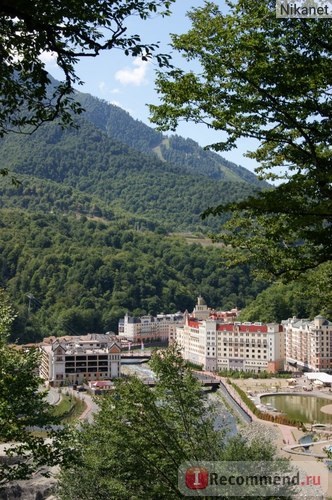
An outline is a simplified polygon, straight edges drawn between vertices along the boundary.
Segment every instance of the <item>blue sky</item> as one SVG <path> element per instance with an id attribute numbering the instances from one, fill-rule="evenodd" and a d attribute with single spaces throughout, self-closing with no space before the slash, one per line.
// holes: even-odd
<path id="1" fill-rule="evenodd" d="M 79 87 L 80 91 L 88 93 L 105 100 L 110 103 L 115 104 L 128 111 L 134 118 L 142 121 L 150 126 L 147 104 L 158 104 L 158 96 L 155 90 L 155 72 L 158 68 L 155 63 L 145 63 L 140 60 L 125 56 L 120 50 L 113 50 L 93 58 L 84 58 L 77 64 L 77 74 L 85 84 Z M 163 18 L 156 16 L 146 21 L 135 18 L 129 19 L 127 24 L 129 32 L 141 34 L 142 41 L 152 43 L 161 42 L 160 48 L 164 52 L 169 52 L 170 33 L 185 33 L 190 27 L 190 23 L 185 14 L 192 7 L 198 7 L 204 5 L 204 0 L 178 0 L 172 7 L 172 16 Z M 197 125 L 189 123 L 181 123 L 176 132 L 178 135 L 191 138 L 203 146 L 216 142 L 221 138 L 220 134 L 202 125 Z M 250 147 L 248 141 L 241 141 L 236 150 L 221 154 L 227 159 L 252 170 L 256 167 L 256 162 L 243 156 L 246 150 Z M 51 56 L 46 54 L 44 59 L 47 63 L 47 69 L 57 79 L 61 80 L 62 76 Z M 174 60 L 176 65 L 181 64 L 181 58 L 175 53 Z"/>

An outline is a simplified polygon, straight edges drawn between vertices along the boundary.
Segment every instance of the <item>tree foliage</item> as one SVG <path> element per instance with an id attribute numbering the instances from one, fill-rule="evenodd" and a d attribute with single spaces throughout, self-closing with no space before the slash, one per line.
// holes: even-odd
<path id="1" fill-rule="evenodd" d="M 294 317 L 301 318 L 314 318 L 318 313 L 327 318 L 332 318 L 332 291 L 331 287 L 332 269 L 330 263 L 326 263 L 304 274 L 296 280 L 287 283 L 277 282 L 273 283 L 270 287 L 258 294 L 256 298 L 241 311 L 240 321 L 246 321 L 280 322 L 285 319 Z"/>
<path id="2" fill-rule="evenodd" d="M 214 3 L 208 2 L 202 7 L 193 10 L 188 14 L 193 26 L 186 34 L 173 36 L 173 48 L 181 53 L 189 64 L 189 70 L 173 69 L 158 76 L 157 85 L 162 101 L 161 106 L 151 106 L 154 122 L 158 123 L 161 129 L 175 128 L 180 119 L 201 123 L 220 131 L 221 141 L 210 146 L 219 151 L 235 148 L 239 140 L 250 138 L 258 142 L 258 147 L 247 155 L 260 163 L 257 172 L 265 179 L 279 180 L 280 184 L 275 188 L 253 196 L 240 203 L 232 203 L 211 208 L 204 213 L 218 215 L 228 210 L 235 211 L 235 215 L 223 231 L 221 238 L 233 247 L 232 261 L 250 260 L 266 274 L 291 277 L 331 259 L 332 224 L 331 111 L 331 61 L 332 36 L 328 19 L 276 19 L 274 1 L 240 0 L 235 3 L 229 2 L 226 14 Z"/>
<path id="3" fill-rule="evenodd" d="M 52 432 L 50 426 L 54 421 L 51 416 L 49 405 L 46 401 L 44 392 L 39 390 L 41 381 L 36 374 L 39 364 L 39 357 L 36 349 L 28 350 L 20 349 L 7 343 L 10 327 L 15 317 L 14 312 L 4 291 L 0 288 L 0 444 L 0 488 L 10 481 L 29 478 L 33 473 L 47 466 L 57 465 L 71 459 L 70 451 L 63 440 L 67 432 Z M 45 433 L 51 440 L 46 441 L 44 437 L 35 436 L 31 431 L 35 427 L 44 429 Z"/>
<path id="4" fill-rule="evenodd" d="M 80 434 L 80 445 L 77 451 L 78 462 L 69 468 L 64 468 L 61 475 L 59 497 L 64 500 L 94 499 L 127 498 L 137 499 L 154 498 L 167 499 L 183 498 L 178 485 L 179 466 L 186 461 L 191 463 L 208 460 L 266 460 L 275 466 L 280 463 L 278 459 L 274 459 L 274 448 L 263 440 L 249 444 L 239 436 L 232 438 L 226 437 L 224 424 L 219 430 L 215 428 L 216 409 L 204 400 L 200 385 L 186 365 L 176 347 L 173 346 L 166 351 L 154 354 L 151 365 L 156 377 L 156 388 L 152 390 L 137 378 L 120 380 L 112 394 L 99 399 L 100 409 L 93 424 L 86 426 Z"/>
<path id="5" fill-rule="evenodd" d="M 237 182 L 246 181 L 251 184 L 262 187 L 264 183 L 260 182 L 254 174 L 242 167 L 228 161 L 220 155 L 203 149 L 197 142 L 174 135 L 168 137 L 139 121 L 134 119 L 125 111 L 117 106 L 108 104 L 88 94 L 82 94 L 78 96 L 85 111 L 84 116 L 98 128 L 106 132 L 111 139 L 126 144 L 137 151 L 148 153 L 157 153 L 158 157 L 169 164 L 177 165 L 177 172 L 181 169 L 199 176 L 203 175 L 214 180 L 232 181 Z"/>
<path id="6" fill-rule="evenodd" d="M 0 169 L 9 167 L 21 181 L 23 185 L 17 193 L 27 192 L 27 179 L 20 177 L 21 173 L 57 182 L 100 199 L 96 203 L 100 208 L 100 201 L 104 201 L 104 208 L 98 213 L 95 209 L 95 215 L 103 215 L 115 206 L 162 224 L 167 230 L 198 231 L 209 228 L 215 232 L 219 230 L 221 220 L 212 218 L 203 222 L 199 214 L 212 203 L 217 204 L 221 198 L 225 203 L 245 198 L 256 188 L 252 185 L 257 181 L 254 175 L 246 179 L 243 175 L 244 169 L 227 167 L 223 159 L 214 153 L 207 153 L 191 140 L 184 151 L 180 150 L 181 140 L 170 143 L 165 156 L 170 161 L 162 161 L 153 152 L 151 141 L 160 140 L 159 135 L 150 128 L 134 120 L 125 112 L 91 97 L 81 100 L 87 112 L 76 120 L 79 129 L 68 128 L 64 130 L 54 124 L 46 124 L 27 139 L 25 135 L 9 134 L 0 142 Z M 54 212 L 67 204 L 60 193 L 49 206 Z M 4 207 L 8 206 L 8 199 L 1 198 Z M 103 131 L 102 123 L 108 127 Z M 114 133 L 116 127 L 118 134 Z"/>
<path id="7" fill-rule="evenodd" d="M 71 112 L 81 112 L 82 108 L 75 100 L 73 85 L 81 83 L 76 71 L 76 64 L 80 58 L 96 56 L 103 51 L 116 48 L 121 49 L 128 55 L 139 56 L 146 60 L 152 57 L 158 47 L 156 43 L 144 43 L 139 35 L 127 32 L 127 17 L 136 16 L 144 20 L 157 12 L 168 16 L 170 4 L 175 0 L 139 0 L 127 1 L 122 0 L 108 1 L 98 0 L 86 2 L 78 2 L 74 0 L 39 0 L 22 2 L 18 0 L 2 0 L 0 7 L 1 23 L 0 32 L 1 50 L 0 93 L 1 97 L 0 120 L 0 137 L 9 131 L 19 131 L 30 132 L 44 122 L 53 120 L 59 117 L 64 125 L 72 121 Z M 58 85 L 47 74 L 43 57 L 45 53 L 52 56 L 63 73 L 64 81 Z M 168 64 L 169 56 L 162 54 L 155 54 L 156 59 L 160 65 Z"/>
<path id="8" fill-rule="evenodd" d="M 219 249 L 198 244 L 189 244 L 181 237 L 169 236 L 144 230 L 143 221 L 139 222 L 142 229 L 134 228 L 130 220 L 123 219 L 110 221 L 58 214 L 11 210 L 1 210 L 0 233 L 0 280 L 5 284 L 18 313 L 12 329 L 12 337 L 22 343 L 41 340 L 45 336 L 111 331 L 117 331 L 118 319 L 128 312 L 136 315 L 193 310 L 197 295 L 201 292 L 211 307 L 229 308 L 237 306 L 241 308 L 252 300 L 264 287 L 264 283 L 252 282 L 248 268 L 227 269 Z M 64 206 L 71 201 L 63 199 Z"/>

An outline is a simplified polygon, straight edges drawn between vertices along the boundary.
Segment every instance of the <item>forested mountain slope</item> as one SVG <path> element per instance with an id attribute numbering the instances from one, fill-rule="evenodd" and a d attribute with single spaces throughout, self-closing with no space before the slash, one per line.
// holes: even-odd
<path id="1" fill-rule="evenodd" d="M 297 281 L 285 283 L 276 282 L 260 293 L 243 311 L 240 318 L 245 321 L 258 321 L 271 322 L 275 321 L 280 322 L 281 320 L 293 317 L 304 318 L 313 318 L 320 314 L 329 319 L 332 319 L 332 294 L 330 290 L 330 286 L 332 278 L 332 268 L 331 263 L 325 263 L 316 268 L 305 273 Z"/>
<path id="2" fill-rule="evenodd" d="M 166 136 L 139 121 L 132 118 L 129 113 L 117 106 L 108 104 L 88 94 L 79 93 L 78 97 L 86 111 L 84 116 L 113 139 L 120 141 L 141 152 L 154 152 L 161 159 L 177 166 L 180 171 L 184 168 L 191 173 L 205 176 L 217 180 L 236 182 L 244 181 L 254 185 L 267 185 L 258 180 L 252 172 L 225 159 L 221 156 L 213 152 L 205 150 L 194 141 L 190 139 L 185 139 L 177 135 Z"/>
<path id="3" fill-rule="evenodd" d="M 13 337 L 21 342 L 39 340 L 45 335 L 116 330 L 118 319 L 126 313 L 137 314 L 191 310 L 198 294 L 202 294 L 211 307 L 245 307 L 267 285 L 252 281 L 248 268 L 227 269 L 222 249 L 188 244 L 184 239 L 167 235 L 175 231 L 217 231 L 222 223 L 220 218 L 202 221 L 200 213 L 209 206 L 245 197 L 259 187 L 253 174 L 225 161 L 219 156 L 202 150 L 196 143 L 176 137 L 167 138 L 131 118 L 126 112 L 89 96 L 81 95 L 87 113 L 77 119 L 79 127 L 63 130 L 56 123 L 43 125 L 31 136 L 9 134 L 0 141 L 0 168 L 7 168 L 19 178 L 21 185 L 13 187 L 9 177 L 0 182 L 0 282 L 8 291 L 18 311 Z"/>
<path id="4" fill-rule="evenodd" d="M 111 208 L 110 204 L 93 195 L 87 193 L 83 193 L 79 190 L 65 184 L 36 177 L 27 175 L 20 175 L 20 185 L 14 185 L 9 177 L 1 178 L 0 187 L 0 208 L 14 208 L 23 209 L 31 212 L 40 211 L 46 214 L 57 214 L 81 216 L 108 221 L 116 221 L 118 225 L 129 226 L 138 229 L 155 231 L 161 234 L 165 234 L 166 230 L 162 225 L 144 217 L 130 213 L 115 207 Z"/>
<path id="5" fill-rule="evenodd" d="M 117 207 L 132 213 L 149 218 L 156 223 L 161 223 L 169 230 L 186 230 L 197 231 L 209 228 L 215 230 L 220 227 L 221 219 L 211 218 L 203 222 L 200 217 L 201 212 L 209 206 L 247 196 L 254 189 L 252 185 L 243 181 L 235 182 L 210 179 L 204 175 L 192 174 L 184 167 L 159 160 L 155 155 L 141 153 L 124 144 L 110 139 L 107 134 L 84 118 L 79 118 L 79 128 L 63 130 L 54 124 L 49 124 L 40 128 L 31 136 L 9 135 L 0 142 L 0 168 L 8 168 L 13 171 L 41 179 L 46 179 L 74 188 L 82 193 L 95 196 L 108 206 L 110 210 Z"/>
<path id="6" fill-rule="evenodd" d="M 237 306 L 242 307 L 251 301 L 264 286 L 251 280 L 248 268 L 227 269 L 221 250 L 213 247 L 205 248 L 200 245 L 190 245 L 182 239 L 145 231 L 133 230 L 129 223 L 103 222 L 86 218 L 7 209 L 0 209 L 0 273 L 2 284 L 8 291 L 18 310 L 18 314 L 13 337 L 21 342 L 36 340 L 51 334 L 59 335 L 68 333 L 101 332 L 116 330 L 118 319 L 128 311 L 133 314 L 169 312 L 192 310 L 197 296 L 200 292 L 211 306 L 227 308 Z"/>

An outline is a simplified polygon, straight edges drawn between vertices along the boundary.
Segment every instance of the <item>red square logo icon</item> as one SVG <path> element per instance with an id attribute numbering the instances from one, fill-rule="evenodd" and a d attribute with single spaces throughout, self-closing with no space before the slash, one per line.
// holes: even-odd
<path id="1" fill-rule="evenodd" d="M 185 477 L 185 481 L 186 487 L 192 490 L 198 490 L 205 489 L 208 485 L 208 479 L 209 475 L 208 470 L 204 467 L 192 467 L 186 470 Z"/>

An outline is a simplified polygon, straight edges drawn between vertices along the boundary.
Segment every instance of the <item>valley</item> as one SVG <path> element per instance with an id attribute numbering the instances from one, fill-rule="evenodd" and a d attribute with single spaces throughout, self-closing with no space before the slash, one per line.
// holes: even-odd
<path id="1" fill-rule="evenodd" d="M 116 331 L 118 320 L 126 313 L 138 315 L 191 310 L 194 296 L 202 294 L 211 306 L 225 310 L 237 307 L 242 310 L 242 317 L 250 321 L 274 321 L 295 315 L 304 316 L 325 313 L 324 304 L 330 303 L 327 295 L 304 296 L 302 284 L 277 284 L 270 288 L 271 283 L 253 275 L 248 265 L 228 266 L 232 250 L 223 246 L 222 242 L 212 243 L 211 235 L 220 233 L 227 216 L 202 218 L 201 213 L 210 206 L 241 199 L 260 189 L 267 189 L 268 185 L 258 181 L 254 174 L 225 160 L 218 154 L 203 150 L 194 141 L 175 136 L 167 137 L 131 117 L 126 111 L 85 94 L 78 95 L 87 112 L 77 118 L 77 128 L 62 129 L 55 123 L 42 125 L 32 136 L 9 134 L 0 140 L 0 168 L 8 168 L 11 174 L 0 181 L 0 282 L 10 296 L 18 313 L 10 339 L 21 343 L 40 340 L 45 336 L 78 333 Z"/>

